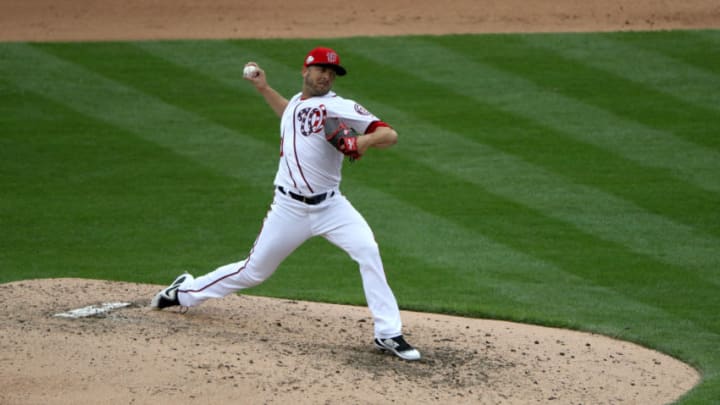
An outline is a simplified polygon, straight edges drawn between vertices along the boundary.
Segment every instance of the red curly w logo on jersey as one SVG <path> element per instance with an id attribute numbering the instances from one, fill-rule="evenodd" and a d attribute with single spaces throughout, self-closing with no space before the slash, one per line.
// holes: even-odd
<path id="1" fill-rule="evenodd" d="M 296 118 L 299 125 L 300 133 L 304 136 L 308 136 L 322 132 L 323 130 L 327 114 L 325 105 L 322 104 L 317 107 L 308 107 L 301 110 L 297 113 Z"/>

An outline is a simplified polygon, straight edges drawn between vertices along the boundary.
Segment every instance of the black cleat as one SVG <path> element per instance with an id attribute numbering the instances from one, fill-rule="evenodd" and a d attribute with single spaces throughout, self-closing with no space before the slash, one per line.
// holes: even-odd
<path id="1" fill-rule="evenodd" d="M 161 309 L 172 306 L 180 306 L 177 294 L 177 290 L 182 283 L 188 279 L 192 280 L 193 276 L 187 273 L 184 273 L 176 278 L 171 285 L 162 290 L 155 295 L 151 301 L 150 307 L 156 309 Z"/>
<path id="2" fill-rule="evenodd" d="M 390 352 L 405 360 L 413 361 L 421 358 L 420 352 L 407 343 L 401 335 L 392 338 L 382 339 L 375 338 L 374 342 L 376 347 L 381 350 Z"/>

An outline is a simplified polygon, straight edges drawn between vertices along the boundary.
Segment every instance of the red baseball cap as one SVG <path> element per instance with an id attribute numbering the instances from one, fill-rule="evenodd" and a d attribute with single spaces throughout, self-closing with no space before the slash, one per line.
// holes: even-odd
<path id="1" fill-rule="evenodd" d="M 304 68 L 313 65 L 323 65 L 332 67 L 335 71 L 337 75 L 342 76 L 347 74 L 346 69 L 340 65 L 340 56 L 332 49 L 324 47 L 317 47 L 309 52 L 305 59 Z"/>

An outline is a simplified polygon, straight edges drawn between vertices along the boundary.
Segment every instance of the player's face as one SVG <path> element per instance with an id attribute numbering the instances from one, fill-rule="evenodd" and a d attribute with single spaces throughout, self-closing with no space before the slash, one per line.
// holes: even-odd
<path id="1" fill-rule="evenodd" d="M 336 77 L 336 71 L 330 67 L 317 65 L 308 66 L 303 72 L 304 86 L 303 85 L 304 95 L 309 97 L 316 96 L 321 96 L 327 94 L 331 89 Z"/>

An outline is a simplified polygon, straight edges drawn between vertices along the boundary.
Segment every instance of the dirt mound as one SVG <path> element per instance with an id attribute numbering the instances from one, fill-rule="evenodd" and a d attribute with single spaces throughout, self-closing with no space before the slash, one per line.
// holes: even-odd
<path id="1" fill-rule="evenodd" d="M 342 36 L 429 34 L 502 32 L 609 31 L 622 30 L 689 29 L 720 27 L 720 3 L 714 0 L 688 0 L 671 2 L 664 0 L 564 0 L 542 1 L 504 0 L 454 0 L 450 3 L 425 0 L 365 0 L 361 2 L 334 0 L 291 2 L 283 0 L 267 0 L 260 2 L 225 0 L 156 0 L 149 2 L 145 0 L 79 0 L 60 2 L 48 0 L 3 0 L 0 4 L 0 39 L 16 41 L 93 40 L 206 38 L 312 38 Z"/>
<path id="2" fill-rule="evenodd" d="M 408 337 L 425 355 L 420 362 L 406 362 L 372 348 L 372 322 L 367 308 L 233 295 L 181 313 L 173 310 L 155 311 L 146 307 L 159 286 L 76 279 L 48 279 L 0 284 L 0 346 L 2 357 L 0 404 L 95 404 L 99 399 L 108 404 L 148 403 L 163 404 L 192 403 L 275 403 L 318 404 L 518 403 L 665 403 L 675 400 L 700 381 L 694 369 L 666 355 L 631 344 L 592 334 L 503 322 L 410 312 L 402 313 Z M 58 316 L 74 309 L 114 302 L 129 306 L 90 316 Z"/>

